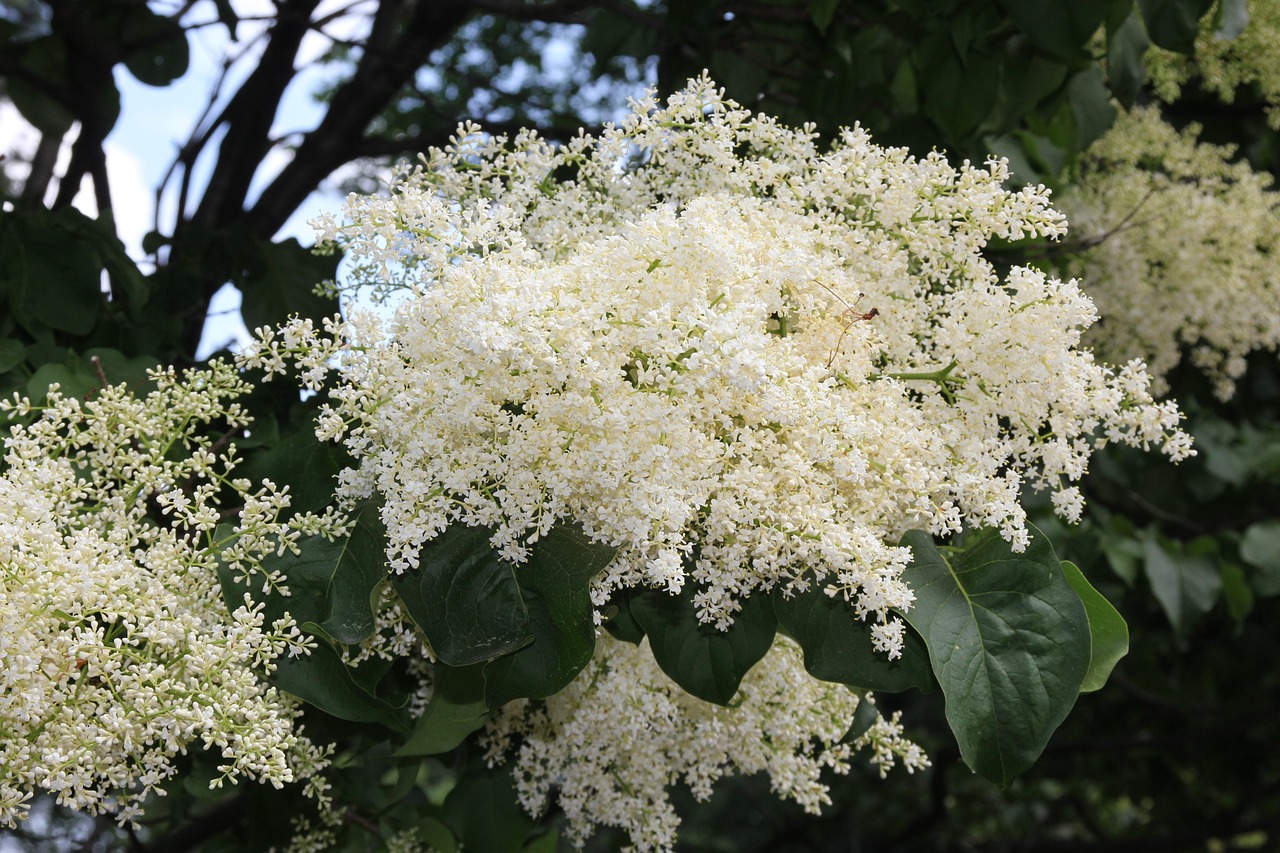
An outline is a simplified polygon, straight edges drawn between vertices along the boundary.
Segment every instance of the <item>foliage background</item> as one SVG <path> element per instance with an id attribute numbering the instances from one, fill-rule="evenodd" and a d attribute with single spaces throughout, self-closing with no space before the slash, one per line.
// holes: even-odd
<path id="1" fill-rule="evenodd" d="M 535 125 L 553 139 L 605 121 L 645 81 L 669 92 L 705 67 L 739 102 L 825 131 L 860 121 L 879 142 L 980 160 L 991 152 L 1010 158 L 1017 180 L 1069 187 L 1078 155 L 1108 128 L 1118 109 L 1147 102 L 1147 44 L 1190 55 L 1200 28 L 1229 35 L 1264 3 L 1193 0 L 943 0 L 780 0 L 752 3 L 603 0 L 385 0 L 346 4 L 286 0 L 255 22 L 240 2 L 7 0 L 0 15 L 0 90 L 42 134 L 36 151 L 5 163 L 0 247 L 0 393 L 39 396 L 51 381 L 82 395 L 101 382 L 89 359 L 97 354 L 110 381 L 137 381 L 151 363 L 193 364 L 212 295 L 227 282 L 239 289 L 248 326 L 282 322 L 291 312 L 320 318 L 338 307 L 312 290 L 338 263 L 275 234 L 307 194 L 326 180 L 369 190 L 384 164 L 447 140 L 460 118 L 478 118 L 493 130 Z M 1170 378 L 1201 455 L 1175 469 L 1155 457 L 1113 448 L 1098 457 L 1086 482 L 1087 518 L 1069 529 L 1041 506 L 1034 519 L 1127 618 L 1133 646 L 1104 690 L 1083 696 L 1036 766 L 1003 791 L 971 773 L 959 760 L 936 693 L 883 695 L 881 709 L 900 709 L 935 763 L 930 772 L 880 781 L 870 771 L 835 781 L 835 804 L 818 820 L 774 800 L 759 779 L 724 782 L 710 805 L 686 808 L 681 848 L 692 851 L 1268 849 L 1280 834 L 1280 648 L 1275 641 L 1280 574 L 1280 371 L 1274 352 L 1255 353 L 1235 398 L 1225 403 L 1191 370 Z M 556 849 L 555 815 L 534 826 L 503 796 L 504 778 L 483 773 L 468 746 L 438 759 L 394 759 L 377 724 L 354 725 L 316 713 L 315 728 L 340 740 L 347 765 L 337 784 L 361 806 L 345 833 L 348 849 L 376 849 L 405 813 L 414 815 L 425 838 L 467 840 L 470 849 Z M 172 179 L 183 213 L 147 236 L 145 258 L 130 258 L 116 234 L 104 143 L 121 110 L 117 74 L 163 88 L 187 74 L 192 28 L 215 26 L 258 53 L 252 74 L 221 96 L 176 156 Z M 4 835 L 4 844 L 24 849 L 253 850 L 287 837 L 292 794 L 249 788 L 216 796 L 198 783 L 211 770 L 193 755 L 188 780 L 156 805 L 143 832 L 57 813 Z M 327 478 L 342 462 L 310 437 L 310 406 L 279 384 L 262 387 L 251 402 L 259 417 L 245 475 L 273 475 L 322 503 Z M 1275 173 L 1280 163 L 1262 92 L 1245 87 L 1229 105 L 1193 82 L 1165 112 L 1174 123 L 1201 122 L 1207 139 L 1236 144 L 1255 169 Z M 315 129 L 286 139 L 271 138 L 271 121 L 290 82 L 304 33 L 332 32 L 324 117 Z M 258 193 L 250 189 L 268 154 L 283 149 L 294 156 Z M 70 204 L 83 185 L 91 189 L 100 215 L 89 218 Z M 201 156 L 213 164 L 203 187 L 191 175 Z M 621 840 L 602 834 L 590 849 L 615 850 Z"/>

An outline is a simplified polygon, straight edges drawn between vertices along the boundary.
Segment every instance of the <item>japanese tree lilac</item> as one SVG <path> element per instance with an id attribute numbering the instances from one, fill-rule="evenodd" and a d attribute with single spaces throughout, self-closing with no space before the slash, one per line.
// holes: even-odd
<path id="1" fill-rule="evenodd" d="M 264 683 L 281 654 L 306 654 L 308 641 L 288 617 L 266 624 L 261 607 L 248 600 L 228 613 L 217 579 L 219 563 L 278 587 L 282 579 L 258 570 L 264 555 L 291 547 L 301 532 L 340 531 L 336 518 L 309 516 L 281 520 L 290 498 L 267 483 L 253 488 L 228 476 L 235 463 L 234 448 L 207 434 L 214 420 L 233 430 L 248 422 L 235 400 L 248 389 L 229 366 L 216 365 L 182 376 L 156 371 L 152 393 L 136 397 L 122 386 L 101 388 L 86 403 L 51 388 L 42 408 L 21 399 L 0 404 L 18 416 L 35 418 L 9 430 L 0 481 L 0 822 L 15 824 L 36 788 L 77 809 L 132 820 L 145 796 L 158 792 L 175 771 L 174 756 L 203 747 L 223 756 L 215 784 L 248 777 L 277 785 L 306 779 L 313 794 L 323 797 L 326 752 L 302 736 L 295 703 Z M 243 502 L 234 523 L 225 523 L 218 495 L 225 486 Z"/>
<path id="2" fill-rule="evenodd" d="M 1084 160 L 1080 182 L 1065 202 L 1080 233 L 1092 244 L 1069 260 L 1070 270 L 1084 277 L 1104 319 L 1086 339 L 1107 357 L 1145 359 L 1157 393 L 1167 390 L 1166 376 L 1185 356 L 1214 382 L 1217 395 L 1225 399 L 1232 395 L 1250 352 L 1280 346 L 1280 202 L 1269 175 L 1255 171 L 1245 162 L 1235 160 L 1235 150 L 1198 141 L 1199 128 L 1193 125 L 1180 131 L 1166 123 L 1155 108 L 1139 108 L 1120 116 L 1114 128 L 1091 148 Z"/>
<path id="3" fill-rule="evenodd" d="M 855 615 L 885 620 L 912 600 L 898 576 L 908 554 L 890 544 L 912 526 L 947 534 L 966 524 L 997 526 L 1015 545 L 1025 541 L 1022 486 L 1071 489 L 1100 439 L 1157 445 L 1177 460 L 1191 451 L 1174 406 L 1153 403 L 1143 382 L 1127 382 L 1078 345 L 1096 315 L 1076 283 L 1017 267 L 1002 281 L 982 253 L 990 239 L 1061 235 L 1066 227 L 1042 187 L 1008 191 L 1004 163 L 954 168 L 936 153 L 922 160 L 876 145 L 856 126 L 823 151 L 811 129 L 792 130 L 738 108 L 703 78 L 661 107 L 647 99 L 597 139 L 583 134 L 556 148 L 527 132 L 510 141 L 463 127 L 453 146 L 398 174 L 387 197 L 351 197 L 346 226 L 323 216 L 316 225 L 355 257 L 357 283 L 405 291 L 393 319 L 384 323 L 355 311 L 336 342 L 318 339 L 303 368 L 341 361 L 335 404 L 322 423 L 360 460 L 342 486 L 349 501 L 380 492 L 396 570 L 415 566 L 419 549 L 448 524 L 493 525 L 501 553 L 519 562 L 527 544 L 559 521 L 572 519 L 620 552 L 595 589 L 598 604 L 616 587 L 698 585 L 703 618 L 725 625 L 743 594 L 813 578 L 850 599 Z M 271 334 L 246 355 L 246 363 L 272 367 L 283 350 Z M 1055 505 L 1075 515 L 1071 491 Z"/>
<path id="4" fill-rule="evenodd" d="M 542 811 L 552 788 L 569 821 L 569 838 L 580 845 L 597 825 L 622 827 L 637 851 L 671 850 L 679 820 L 666 792 L 670 786 L 683 781 L 699 801 L 710 798 L 715 781 L 728 775 L 764 772 L 777 796 L 795 801 L 812 814 L 830 802 L 827 786 L 819 778 L 825 768 L 847 773 L 853 752 L 866 748 L 871 762 L 885 769 L 901 762 L 910 772 L 930 764 L 916 745 L 904 739 L 898 721 L 874 715 L 873 725 L 850 744 L 841 742 L 863 700 L 843 686 L 814 680 L 804 672 L 798 647 L 781 639 L 743 681 L 736 708 L 724 708 L 692 697 L 674 685 L 656 665 L 646 642 L 634 647 L 603 635 L 597 644 L 596 657 L 573 684 L 538 707 L 519 702 L 505 707 L 486 733 L 492 759 L 501 759 L 513 752 L 518 794 L 530 813 Z"/>

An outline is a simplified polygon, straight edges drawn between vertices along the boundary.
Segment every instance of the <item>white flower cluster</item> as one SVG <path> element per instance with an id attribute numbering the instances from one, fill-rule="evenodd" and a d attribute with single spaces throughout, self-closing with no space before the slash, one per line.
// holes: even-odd
<path id="1" fill-rule="evenodd" d="M 568 838 L 580 845 L 598 824 L 623 828 L 637 851 L 670 850 L 680 821 L 666 793 L 678 781 L 687 784 L 698 801 L 710 798 L 715 781 L 728 775 L 767 772 L 774 792 L 814 813 L 831 800 L 819 774 L 826 768 L 846 773 L 853 753 L 865 747 L 883 771 L 899 760 L 911 772 L 930 764 L 918 747 L 903 738 L 900 725 L 878 716 L 870 729 L 851 743 L 843 743 L 861 699 L 841 685 L 820 682 L 805 675 L 798 647 L 782 638 L 744 680 L 732 710 L 701 701 L 680 690 L 662 672 L 649 652 L 647 640 L 637 647 L 605 636 L 600 637 L 592 664 L 567 689 L 539 704 L 520 702 L 506 706 L 486 730 L 491 762 L 501 760 L 514 750 L 517 788 L 522 803 L 530 813 L 541 813 L 552 788 L 569 821 Z"/>
<path id="2" fill-rule="evenodd" d="M 968 525 L 996 526 L 1016 546 L 1028 541 L 1020 495 L 1024 485 L 1051 488 L 1057 510 L 1070 519 L 1080 514 L 1079 480 L 1095 447 L 1108 440 L 1159 447 L 1176 461 L 1192 452 L 1174 405 L 1153 403 L 1141 364 L 1113 371 L 1077 345 L 1095 310 L 1076 284 L 1018 267 L 1002 280 L 983 254 L 990 240 L 1062 235 L 1065 225 L 1041 186 L 1008 192 L 1004 162 L 954 168 L 936 153 L 922 160 L 876 145 L 856 126 L 823 150 L 811 129 L 793 130 L 739 108 L 703 78 L 661 106 L 647 98 L 619 125 L 555 148 L 529 132 L 507 141 L 464 126 L 451 147 L 398 174 L 388 197 L 349 197 L 346 225 L 324 216 L 314 224 L 356 261 L 355 283 L 404 293 L 390 321 L 358 309 L 321 332 L 304 320 L 260 333 L 242 363 L 281 373 L 291 361 L 312 378 L 337 367 L 337 382 L 318 432 L 343 442 L 359 464 L 343 475 L 339 496 L 352 503 L 380 494 L 394 570 L 414 568 L 425 544 L 453 523 L 491 526 L 499 553 L 516 563 L 556 523 L 571 521 L 618 551 L 592 590 L 598 607 L 619 587 L 695 588 L 700 617 L 724 628 L 752 592 L 815 583 L 850 602 L 849 618 L 872 619 L 876 646 L 893 657 L 902 651 L 900 611 L 913 601 L 900 573 L 911 555 L 893 544 L 912 527 L 944 535 Z M 736 709 L 715 709 L 683 694 L 657 669 L 646 647 L 633 649 L 601 637 L 595 662 L 544 706 L 513 704 L 490 732 L 496 755 L 516 749 L 523 799 L 534 809 L 554 786 L 580 839 L 595 824 L 622 825 L 641 849 L 669 848 L 675 826 L 665 787 L 682 778 L 702 796 L 723 772 L 767 769 L 778 792 L 815 809 L 824 797 L 817 769 L 844 765 L 848 750 L 838 745 L 857 704 L 847 690 L 813 680 L 786 639 L 747 675 Z M 926 762 L 893 720 L 881 720 L 864 739 L 881 764 Z"/>
<path id="3" fill-rule="evenodd" d="M 1200 129 L 1195 124 L 1179 131 L 1163 120 L 1155 108 L 1140 108 L 1121 115 L 1113 129 L 1088 150 L 1077 187 L 1063 202 L 1077 231 L 1093 246 L 1069 260 L 1070 271 L 1084 279 L 1103 319 L 1085 337 L 1105 357 L 1116 359 L 1140 358 L 1147 362 L 1156 393 L 1167 391 L 1166 375 L 1189 353 L 1192 362 L 1214 381 L 1219 398 L 1230 398 L 1250 352 L 1280 346 L 1280 194 L 1273 191 L 1271 176 L 1253 171 L 1246 162 L 1234 160 L 1234 149 L 1196 141 Z"/>
<path id="4" fill-rule="evenodd" d="M 173 758 L 193 746 L 219 751 L 224 759 L 216 784 L 246 777 L 281 784 L 305 778 L 312 793 L 323 798 L 326 753 L 302 736 L 295 704 L 262 681 L 279 655 L 305 653 L 307 640 L 289 618 L 265 624 L 261 606 L 248 601 L 229 615 L 221 596 L 217 573 L 220 564 L 278 586 L 280 578 L 259 571 L 264 555 L 290 547 L 302 532 L 340 532 L 334 517 L 280 518 L 290 499 L 268 482 L 257 488 L 228 476 L 236 461 L 234 447 L 208 434 L 213 423 L 232 431 L 248 422 L 235 400 L 248 389 L 229 365 L 216 364 L 181 376 L 159 370 L 151 375 L 154 391 L 137 397 L 122 386 L 100 388 L 86 402 L 51 389 L 43 407 L 18 398 L 0 403 L 0 409 L 26 421 L 10 428 L 0 475 L 0 823 L 15 824 L 36 788 L 45 790 L 69 807 L 133 820 L 143 799 L 174 774 Z M 234 494 L 243 507 L 225 506 L 226 494 Z M 238 520 L 227 522 L 226 513 L 238 509 Z"/>
<path id="5" fill-rule="evenodd" d="M 393 567 L 416 566 L 420 547 L 452 522 L 496 526 L 495 546 L 518 562 L 529 543 L 566 518 L 621 550 L 595 591 L 598 604 L 619 586 L 698 587 L 702 617 L 724 626 L 750 591 L 814 578 L 850 599 L 859 617 L 910 606 L 911 594 L 898 576 L 909 555 L 889 543 L 914 526 L 945 535 L 967 523 L 996 526 L 1016 545 L 1027 539 L 1019 494 L 1025 482 L 1057 490 L 1055 504 L 1069 518 L 1079 514 L 1078 480 L 1099 440 L 1158 445 L 1176 460 L 1191 452 L 1172 404 L 1153 405 L 1136 366 L 1117 374 L 1076 347 L 1094 309 L 1076 285 L 1021 267 L 1001 281 L 982 253 L 989 239 L 1060 235 L 1065 226 L 1041 187 L 1008 192 L 1004 162 L 954 169 L 938 154 L 921 160 L 874 144 L 856 127 L 823 152 L 811 130 L 793 130 L 739 108 L 702 78 L 661 107 L 645 99 L 623 123 L 557 148 L 526 132 L 510 143 L 464 127 L 454 145 L 399 176 L 389 197 L 350 197 L 347 225 L 318 220 L 323 235 L 343 243 L 374 283 L 410 289 L 389 325 L 357 310 L 333 341 L 301 322 L 263 337 L 244 363 L 278 370 L 286 354 L 310 372 L 340 361 L 340 382 L 321 432 L 343 439 L 360 463 L 341 487 L 352 501 L 382 493 Z M 896 631 L 877 634 L 892 654 Z"/>
<path id="6" fill-rule="evenodd" d="M 1226 103 L 1233 103 L 1240 90 L 1255 86 L 1267 105 L 1268 120 L 1273 128 L 1280 128 L 1280 4 L 1270 0 L 1248 3 L 1248 22 L 1235 38 L 1227 38 L 1218 30 L 1219 10 L 1223 2 L 1219 0 L 1211 11 L 1202 17 L 1193 57 L 1152 46 L 1144 57 L 1155 93 L 1164 102 L 1173 102 L 1179 97 L 1184 86 L 1194 80 Z"/>

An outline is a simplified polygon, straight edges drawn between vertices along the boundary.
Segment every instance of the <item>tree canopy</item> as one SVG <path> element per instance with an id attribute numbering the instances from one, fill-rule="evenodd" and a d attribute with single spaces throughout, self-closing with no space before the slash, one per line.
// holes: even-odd
<path id="1" fill-rule="evenodd" d="M 0 836 L 28 850 L 406 849 L 522 851 L 643 849 L 718 850 L 1268 849 L 1280 833 L 1280 672 L 1273 627 L 1280 590 L 1280 211 L 1274 186 L 1280 106 L 1280 10 L 1257 0 L 767 0 L 346 0 L 10 1 L 0 11 L 0 94 L 35 132 L 0 163 L 0 391 L 12 429 L 0 467 L 3 807 L 32 809 Z M 196 40 L 212 32 L 225 53 L 201 117 L 175 148 L 139 258 L 122 243 L 107 163 L 125 77 L 162 91 L 189 77 Z M 257 340 L 234 362 L 196 358 L 214 294 L 229 283 Z M 279 234 L 286 220 L 322 185 L 358 193 L 319 223 L 318 247 Z M 281 135 L 276 119 L 307 63 L 324 69 L 316 126 Z M 96 763 L 30 746 L 64 723 Z M 400 292 L 394 321 L 368 313 L 364 285 Z M 84 715 L 26 727 L 17 701 Z M 87 604 L 89 564 L 116 578 Z M 139 731 L 150 752 L 110 752 Z"/>

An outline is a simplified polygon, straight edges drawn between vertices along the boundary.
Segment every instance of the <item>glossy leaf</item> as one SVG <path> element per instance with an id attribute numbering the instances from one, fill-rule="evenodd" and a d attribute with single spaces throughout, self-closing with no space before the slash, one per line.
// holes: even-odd
<path id="1" fill-rule="evenodd" d="M 1108 48 L 1106 60 L 1106 85 L 1122 105 L 1131 106 L 1135 101 L 1146 79 L 1144 56 L 1150 43 L 1140 19 L 1136 13 L 1127 17 L 1121 25 L 1108 34 Z"/>
<path id="2" fill-rule="evenodd" d="M 296 239 L 291 238 L 277 243 L 262 240 L 254 241 L 258 260 L 246 273 L 242 288 L 242 313 L 246 326 L 251 329 L 264 325 L 274 325 L 283 322 L 294 314 L 318 321 L 339 312 L 336 299 L 317 295 L 314 291 L 315 286 L 325 280 L 332 279 L 336 272 L 338 256 L 318 255 L 300 245 Z"/>
<path id="3" fill-rule="evenodd" d="M 395 731 L 406 731 L 408 726 L 401 708 L 374 695 L 358 683 L 351 670 L 342 660 L 336 651 L 322 640 L 309 655 L 293 658 L 283 657 L 277 659 L 277 668 L 268 678 L 274 685 L 331 715 L 349 721 L 379 723 Z"/>
<path id="4" fill-rule="evenodd" d="M 1122 616 L 1106 598 L 1094 588 L 1076 565 L 1068 560 L 1061 564 L 1067 579 L 1083 603 L 1088 617 L 1091 641 L 1091 654 L 1089 668 L 1081 688 L 1081 692 L 1091 692 L 1101 689 L 1105 684 L 1116 663 L 1128 653 L 1129 645 L 1128 627 Z"/>
<path id="5" fill-rule="evenodd" d="M 376 603 L 376 587 L 387 575 L 383 534 L 376 507 L 368 504 L 353 513 L 355 524 L 350 536 L 330 541 L 318 535 L 306 537 L 298 542 L 298 554 L 287 552 L 281 556 L 272 555 L 262 562 L 264 569 L 280 571 L 284 576 L 291 595 L 279 602 L 279 609 L 290 613 L 298 623 L 310 623 L 312 632 L 344 644 L 358 644 L 373 633 Z"/>
<path id="6" fill-rule="evenodd" d="M 919 636 L 907 626 L 904 652 L 900 659 L 891 662 L 885 654 L 873 650 L 871 636 L 872 621 L 857 618 L 848 602 L 839 597 L 828 596 L 816 582 L 803 592 L 797 592 L 788 597 L 780 587 L 772 593 L 774 610 L 781 628 L 799 644 L 803 652 L 805 669 L 816 678 L 880 692 L 899 692 L 915 687 L 925 692 L 932 688 L 932 680 L 927 649 Z"/>
<path id="7" fill-rule="evenodd" d="M 529 616 L 514 575 L 514 565 L 502 560 L 490 545 L 492 530 L 455 524 L 422 547 L 419 567 L 392 576 L 393 585 L 410 616 L 427 638 L 437 658 L 447 665 L 463 667 L 510 653 L 533 640 L 528 628 Z"/>
<path id="8" fill-rule="evenodd" d="M 1090 654 L 1089 622 L 1083 604 L 1066 579 L 1047 539 L 1035 529 L 1026 552 L 1015 554 L 1004 540 L 990 530 L 980 535 L 957 556 L 943 556 L 927 533 L 912 530 L 902 539 L 915 555 L 903 576 L 917 597 L 906 618 L 925 640 L 933 669 L 945 697 L 946 717 L 957 740 L 962 758 L 973 770 L 1004 787 L 1035 762 L 1053 732 L 1072 708 L 1088 669 Z"/>
<path id="9" fill-rule="evenodd" d="M 396 756 L 424 756 L 446 752 L 460 745 L 468 735 L 482 727 L 489 716 L 489 709 L 484 697 L 483 663 L 465 667 L 454 667 L 438 664 L 434 668 L 432 696 L 423 714 L 418 720 L 411 735 L 404 745 L 396 752 Z"/>
<path id="10" fill-rule="evenodd" d="M 679 596 L 656 590 L 644 590 L 634 594 L 631 601 L 631 612 L 648 636 L 654 658 L 665 673 L 688 693 L 706 701 L 722 705 L 730 704 L 743 678 L 750 668 L 763 657 L 772 644 L 777 625 L 770 597 L 760 592 L 744 600 L 729 630 L 721 632 L 713 625 L 699 623 L 693 600 L 695 591 L 693 583 L 687 583 Z"/>
<path id="11" fill-rule="evenodd" d="M 999 0 L 1001 4 L 1016 26 L 1044 48 L 1062 58 L 1073 59 L 1078 58 L 1089 40 L 1100 28 L 1111 4 L 1111 0 L 1074 0 L 1070 2 L 1045 2 L 1041 0 Z"/>
<path id="12" fill-rule="evenodd" d="M 1207 13 L 1214 0 L 1138 0 L 1148 34 L 1153 43 L 1167 50 L 1188 54 L 1193 53 L 1200 18 Z"/>
<path id="13" fill-rule="evenodd" d="M 562 525 L 554 528 L 531 548 L 528 561 L 517 568 L 515 575 L 521 596 L 530 616 L 529 629 L 534 638 L 531 644 L 489 663 L 485 670 L 485 694 L 490 706 L 495 708 L 517 698 L 544 698 L 566 687 L 591 659 L 595 643 L 594 609 L 590 595 L 590 580 L 606 568 L 613 558 L 616 548 L 593 542 L 577 528 Z"/>

